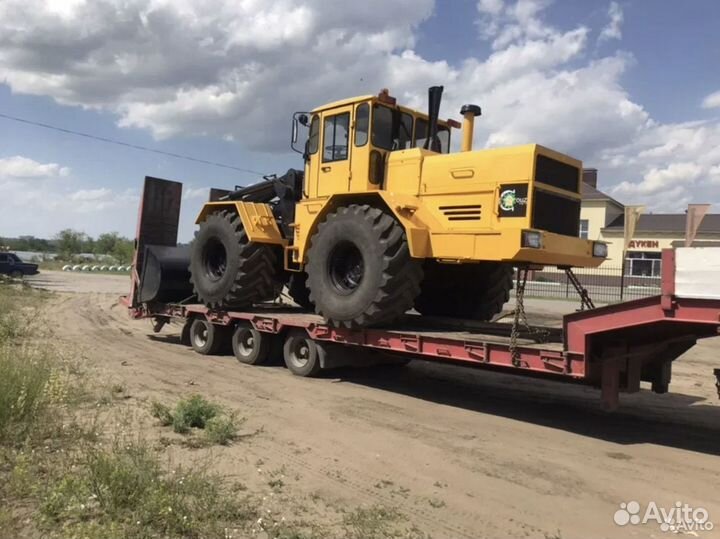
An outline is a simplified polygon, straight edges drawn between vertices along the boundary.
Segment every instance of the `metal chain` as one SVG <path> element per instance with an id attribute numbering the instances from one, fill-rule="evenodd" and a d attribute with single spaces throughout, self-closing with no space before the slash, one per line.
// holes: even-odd
<path id="1" fill-rule="evenodd" d="M 520 366 L 520 355 L 517 346 L 521 328 L 528 332 L 536 342 L 545 342 L 548 336 L 548 332 L 544 330 L 530 326 L 528 322 L 524 306 L 524 294 L 527 281 L 528 269 L 518 267 L 517 271 L 515 292 L 516 302 L 510 336 L 510 348 L 513 366 Z"/>

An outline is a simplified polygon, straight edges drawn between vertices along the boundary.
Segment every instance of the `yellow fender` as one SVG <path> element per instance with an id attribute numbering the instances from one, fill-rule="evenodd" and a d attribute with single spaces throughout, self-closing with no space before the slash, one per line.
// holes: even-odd
<path id="1" fill-rule="evenodd" d="M 239 215 L 249 241 L 254 242 L 286 246 L 288 242 L 283 238 L 269 204 L 234 201 L 222 201 L 220 202 L 209 202 L 204 205 L 196 220 L 196 224 L 200 224 L 211 214 L 223 210 L 233 211 Z"/>
<path id="2" fill-rule="evenodd" d="M 369 191 L 362 193 L 352 193 L 335 195 L 327 199 L 304 200 L 298 203 L 296 210 L 292 259 L 294 263 L 305 264 L 310 241 L 318 226 L 328 213 L 339 207 L 352 204 L 370 204 L 379 207 L 386 206 L 402 225 L 406 232 L 411 256 L 415 258 L 427 258 L 432 257 L 432 249 L 429 230 L 439 226 L 434 217 L 425 210 L 417 197 L 409 195 L 395 194 L 385 191 Z"/>

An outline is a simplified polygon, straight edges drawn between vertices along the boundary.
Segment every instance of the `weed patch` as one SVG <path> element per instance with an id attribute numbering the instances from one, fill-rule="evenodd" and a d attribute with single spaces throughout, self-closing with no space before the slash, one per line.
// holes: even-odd
<path id="1" fill-rule="evenodd" d="M 211 444 L 228 445 L 238 437 L 238 426 L 244 419 L 239 420 L 235 414 L 229 414 L 219 405 L 208 401 L 200 395 L 194 395 L 186 399 L 179 401 L 173 410 L 161 403 L 155 402 L 151 403 L 150 413 L 164 426 L 171 426 L 176 433 L 189 434 L 192 429 L 203 430 L 203 440 L 194 440 L 185 444 L 194 447 L 200 447 Z"/>
<path id="2" fill-rule="evenodd" d="M 41 527 L 52 530 L 62 523 L 64 537 L 88 536 L 88 525 L 103 530 L 113 530 L 118 537 L 138 538 L 171 537 L 222 537 L 224 528 L 242 526 L 257 516 L 255 506 L 251 499 L 238 497 L 236 490 L 228 487 L 221 477 L 199 471 L 179 468 L 167 470 L 161 462 L 157 453 L 143 441 L 127 443 L 118 440 L 107 450 L 88 448 L 73 473 L 68 473 L 54 483 L 42 497 L 40 508 Z M 102 537 L 114 536 L 103 532 Z"/>

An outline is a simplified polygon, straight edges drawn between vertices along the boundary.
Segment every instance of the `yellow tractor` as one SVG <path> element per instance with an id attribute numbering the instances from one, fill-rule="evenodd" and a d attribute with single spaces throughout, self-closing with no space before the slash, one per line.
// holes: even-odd
<path id="1" fill-rule="evenodd" d="M 513 265 L 598 266 L 608 254 L 605 244 L 579 238 L 582 162 L 536 144 L 472 151 L 473 124 L 481 109 L 474 105 L 464 105 L 461 150 L 450 154 L 450 129 L 460 127 L 459 122 L 438 120 L 442 87 L 431 87 L 427 115 L 400 105 L 386 92 L 338 101 L 293 116 L 292 147 L 304 155 L 305 169 L 267 178 L 265 182 L 236 190 L 204 205 L 197 219 L 199 229 L 191 249 L 190 275 L 197 298 L 210 307 L 221 309 L 241 308 L 277 297 L 284 285 L 298 304 L 314 310 L 335 326 L 353 328 L 389 323 L 413 307 L 422 314 L 487 320 L 500 311 L 512 288 Z M 298 150 L 298 134 L 303 125 L 308 130 L 304 146 Z"/>

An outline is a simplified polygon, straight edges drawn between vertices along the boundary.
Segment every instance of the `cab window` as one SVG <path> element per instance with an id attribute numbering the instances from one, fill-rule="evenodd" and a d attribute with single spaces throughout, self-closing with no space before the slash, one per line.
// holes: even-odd
<path id="1" fill-rule="evenodd" d="M 355 134 L 355 138 L 354 142 L 356 147 L 364 146 L 368 142 L 369 120 L 369 106 L 366 102 L 358 106 L 356 110 Z"/>
<path id="2" fill-rule="evenodd" d="M 388 150 L 406 149 L 411 147 L 413 127 L 413 118 L 410 114 L 394 109 L 379 105 L 374 105 L 373 112 L 372 141 L 374 146 Z"/>
<path id="3" fill-rule="evenodd" d="M 324 121 L 324 135 L 323 162 L 330 162 L 344 160 L 348 158 L 348 138 L 350 114 L 348 112 L 326 117 Z"/>
<path id="4" fill-rule="evenodd" d="M 428 134 L 428 123 L 426 119 L 417 118 L 415 125 L 415 141 L 413 147 L 424 147 Z M 448 153 L 449 149 L 449 143 L 450 135 L 449 128 L 445 126 L 439 125 L 438 128 L 438 138 L 440 142 L 440 153 Z"/>
<path id="5" fill-rule="evenodd" d="M 316 153 L 318 149 L 319 145 L 319 119 L 316 114 L 312 119 L 309 131 L 308 140 L 307 152 L 311 155 Z"/>

